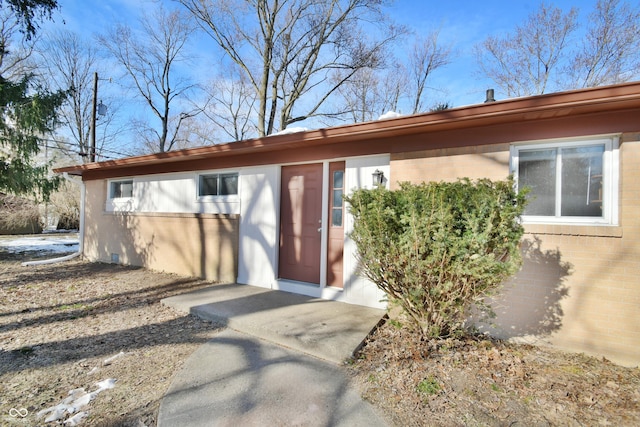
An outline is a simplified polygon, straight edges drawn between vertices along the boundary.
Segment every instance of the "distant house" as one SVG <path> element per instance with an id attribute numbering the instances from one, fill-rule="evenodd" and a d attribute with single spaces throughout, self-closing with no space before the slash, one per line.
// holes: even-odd
<path id="1" fill-rule="evenodd" d="M 140 265 L 153 269 L 287 291 L 368 306 L 383 306 L 382 296 L 376 287 L 356 274 L 355 248 L 348 236 L 353 222 L 340 197 L 355 188 L 373 187 L 373 179 L 382 177 L 384 185 L 393 190 L 401 182 L 454 180 L 460 177 L 502 179 L 513 173 L 518 183 L 532 188 L 531 201 L 523 218 L 526 231 L 523 242 L 525 267 L 506 287 L 502 298 L 494 303 L 499 317 L 486 329 L 498 337 L 548 342 L 561 348 L 605 356 L 622 364 L 637 365 L 640 361 L 640 87 L 640 82 L 495 102 L 429 113 L 255 139 L 232 143 L 62 168 L 57 171 L 82 176 L 84 184 L 84 255 L 89 260 Z"/>

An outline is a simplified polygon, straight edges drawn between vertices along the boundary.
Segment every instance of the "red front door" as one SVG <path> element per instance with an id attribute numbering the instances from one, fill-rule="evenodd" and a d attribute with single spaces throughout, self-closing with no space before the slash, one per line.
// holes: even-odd
<path id="1" fill-rule="evenodd" d="M 280 231 L 279 272 L 279 278 L 319 284 L 320 280 L 322 199 L 322 163 L 305 165 L 287 166 L 282 168 L 281 194 Z"/>

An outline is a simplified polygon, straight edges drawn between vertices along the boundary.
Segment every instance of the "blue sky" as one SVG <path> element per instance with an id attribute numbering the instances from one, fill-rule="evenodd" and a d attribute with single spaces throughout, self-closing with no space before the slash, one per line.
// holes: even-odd
<path id="1" fill-rule="evenodd" d="M 541 1 L 513 0 L 457 1 L 409 0 L 398 0 L 385 10 L 396 21 L 416 31 L 426 33 L 440 28 L 440 42 L 451 46 L 455 54 L 452 63 L 436 72 L 429 83 L 430 88 L 428 106 L 444 101 L 455 107 L 484 102 L 486 89 L 494 87 L 492 82 L 479 76 L 472 48 L 490 35 L 503 35 L 512 31 L 516 25 L 523 23 L 527 16 L 538 9 Z M 115 23 L 122 22 L 135 26 L 137 19 L 145 9 L 153 9 L 154 0 L 58 0 L 61 9 L 54 15 L 54 22 L 45 24 L 45 28 L 64 28 L 82 35 L 88 39 L 93 39 L 96 34 L 105 34 Z M 215 73 L 207 53 L 212 42 L 205 35 L 193 55 L 196 59 L 190 71 L 197 73 L 193 79 L 204 83 Z M 597 0 L 546 0 L 550 3 L 567 11 L 574 5 L 580 9 L 580 19 L 585 19 Z M 113 98 L 131 98 L 129 94 L 121 90 L 122 86 L 100 83 L 100 93 L 107 96 L 111 90 Z M 168 10 L 175 6 L 175 2 L 168 0 L 160 0 Z M 110 76 L 100 76 L 117 79 L 118 75 Z M 395 52 L 399 57 L 402 52 Z M 496 98 L 501 99 L 498 92 Z"/>
<path id="2" fill-rule="evenodd" d="M 390 16 L 400 23 L 408 26 L 417 31 L 439 29 L 441 40 L 454 48 L 456 55 L 453 63 L 433 77 L 432 85 L 440 90 L 442 100 L 452 102 L 454 107 L 483 101 L 485 91 L 492 83 L 479 78 L 474 72 L 476 68 L 472 50 L 473 46 L 491 34 L 500 35 L 512 31 L 515 25 L 523 22 L 529 14 L 536 10 L 541 2 L 524 0 L 444 1 L 422 0 L 398 0 L 386 10 Z M 103 33 L 116 22 L 121 21 L 135 23 L 136 17 L 146 8 L 153 7 L 153 1 L 135 0 L 58 0 L 61 8 L 55 19 L 55 26 L 61 25 L 63 20 L 65 28 L 90 37 L 97 33 Z M 546 1 L 567 11 L 574 5 L 581 9 L 580 18 L 586 20 L 586 15 L 597 0 L 550 0 Z M 168 8 L 174 5 L 172 1 L 163 0 Z"/>
<path id="3" fill-rule="evenodd" d="M 481 78 L 476 72 L 477 66 L 473 51 L 473 47 L 484 40 L 488 35 L 502 36 L 513 31 L 516 25 L 523 23 L 529 15 L 537 11 L 541 1 L 510 0 L 456 1 L 439 1 L 399 0 L 390 10 L 390 14 L 399 21 L 417 30 L 424 29 L 440 29 L 440 40 L 452 46 L 456 54 L 452 63 L 442 72 L 438 72 L 430 84 L 445 91 L 443 98 L 457 106 L 484 102 L 486 89 L 494 87 L 490 80 Z M 574 7 L 578 7 L 580 19 L 585 19 L 596 3 L 596 0 L 546 0 L 546 2 L 567 11 Z"/>

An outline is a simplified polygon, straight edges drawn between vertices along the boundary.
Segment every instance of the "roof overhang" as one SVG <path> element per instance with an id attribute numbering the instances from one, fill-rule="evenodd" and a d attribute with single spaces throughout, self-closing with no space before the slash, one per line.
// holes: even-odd
<path id="1" fill-rule="evenodd" d="M 59 168 L 55 172 L 81 176 L 98 174 L 121 175 L 136 174 L 136 170 L 143 170 L 156 165 L 214 159 L 220 159 L 230 156 L 249 156 L 257 158 L 263 155 L 303 148 L 320 148 L 335 144 L 354 143 L 365 140 L 385 140 L 413 135 L 531 121 L 572 117 L 605 112 L 640 109 L 640 82 L 512 99 L 390 119 L 353 124 L 280 135 L 276 135 L 230 143 L 200 147 Z"/>

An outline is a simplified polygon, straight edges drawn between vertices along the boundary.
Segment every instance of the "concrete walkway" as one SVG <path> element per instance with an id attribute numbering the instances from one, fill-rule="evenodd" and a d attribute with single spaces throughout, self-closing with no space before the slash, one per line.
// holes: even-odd
<path id="1" fill-rule="evenodd" d="M 191 355 L 172 383 L 160 406 L 158 427 L 180 426 L 382 426 L 387 425 L 372 406 L 362 400 L 357 392 L 350 387 L 341 364 L 349 358 L 384 315 L 384 311 L 242 285 L 215 285 L 204 289 L 165 299 L 162 304 L 227 325 L 226 329 Z"/>

